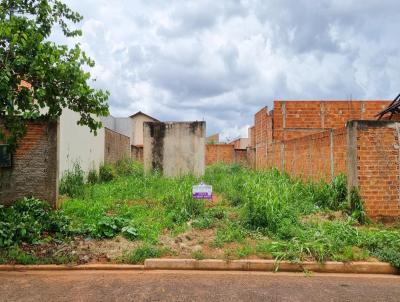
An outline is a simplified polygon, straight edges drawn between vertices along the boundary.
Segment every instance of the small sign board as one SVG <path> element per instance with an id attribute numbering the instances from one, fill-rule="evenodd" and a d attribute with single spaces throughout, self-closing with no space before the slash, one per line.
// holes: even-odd
<path id="1" fill-rule="evenodd" d="M 4 144 L 0 144 L 0 167 L 11 167 L 12 162 L 11 153 L 9 146 L 10 145 Z"/>
<path id="2" fill-rule="evenodd" d="M 193 186 L 192 193 L 192 197 L 195 199 L 212 199 L 212 187 L 211 185 L 207 185 L 203 183 L 201 183 L 198 185 Z"/>

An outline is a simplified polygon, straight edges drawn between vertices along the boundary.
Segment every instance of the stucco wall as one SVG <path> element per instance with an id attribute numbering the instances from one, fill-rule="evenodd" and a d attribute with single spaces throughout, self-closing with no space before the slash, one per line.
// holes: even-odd
<path id="1" fill-rule="evenodd" d="M 166 123 L 156 122 L 146 122 L 144 125 L 144 167 L 146 172 L 157 170 L 161 171 L 165 176 L 174 177 L 191 173 L 197 176 L 203 175 L 205 168 L 205 141 L 206 126 L 205 122 L 170 122 Z"/>
<path id="2" fill-rule="evenodd" d="M 96 137 L 92 131 L 91 133 L 87 126 L 76 125 L 80 115 L 68 109 L 64 109 L 60 119 L 60 138 L 59 177 L 61 177 L 66 170 L 70 170 L 73 166 L 74 162 L 78 162 L 83 170 L 87 172 L 91 169 L 97 169 L 100 164 L 104 162 L 104 143 L 105 141 L 104 128 L 98 130 Z"/>
<path id="3" fill-rule="evenodd" d="M 134 124 L 133 125 L 133 139 L 131 142 L 132 145 L 139 145 L 139 146 L 144 144 L 143 139 L 143 126 L 144 122 L 156 122 L 156 120 L 144 115 L 137 115 L 132 118 Z"/>

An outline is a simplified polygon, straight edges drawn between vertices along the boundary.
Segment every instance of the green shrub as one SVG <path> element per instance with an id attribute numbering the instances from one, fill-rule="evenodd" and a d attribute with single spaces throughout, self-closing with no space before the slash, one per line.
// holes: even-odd
<path id="1" fill-rule="evenodd" d="M 365 224 L 367 221 L 367 217 L 361 198 L 357 189 L 353 188 L 351 191 L 350 200 L 349 214 L 361 224 Z"/>
<path id="2" fill-rule="evenodd" d="M 123 261 L 124 262 L 132 264 L 143 264 L 146 259 L 153 258 L 158 258 L 162 256 L 163 252 L 162 250 L 157 247 L 152 245 L 144 244 L 131 252 L 125 255 Z"/>
<path id="3" fill-rule="evenodd" d="M 13 247 L 11 248 L 10 248 L 4 252 L 2 257 L 3 259 L 3 263 L 11 262 L 12 263 L 24 265 L 28 265 L 39 264 L 40 261 L 39 258 L 24 251 L 17 247 Z"/>
<path id="4" fill-rule="evenodd" d="M 213 219 L 207 216 L 202 216 L 193 220 L 192 226 L 195 228 L 200 229 L 207 229 L 212 228 L 214 223 Z"/>
<path id="5" fill-rule="evenodd" d="M 192 254 L 192 258 L 193 258 L 197 260 L 202 260 L 206 258 L 203 252 L 204 251 L 199 250 L 195 250 L 197 251 L 193 251 Z"/>
<path id="6" fill-rule="evenodd" d="M 104 164 L 100 166 L 99 171 L 99 180 L 102 182 L 108 182 L 113 180 L 116 176 L 116 174 L 113 166 L 109 164 Z"/>
<path id="7" fill-rule="evenodd" d="M 71 170 L 66 171 L 63 175 L 60 182 L 59 190 L 60 194 L 63 194 L 72 197 L 79 197 L 83 195 L 84 189 L 84 173 L 79 164 L 77 162 L 73 164 L 73 169 Z"/>
<path id="8" fill-rule="evenodd" d="M 13 205 L 9 207 L 0 206 L 0 247 L 6 247 L 23 242 L 30 243 L 37 243 L 41 240 L 44 233 L 49 233 L 62 238 L 69 235 L 71 232 L 69 219 L 60 211 L 52 211 L 48 204 L 39 200 L 32 198 L 25 198 L 25 199 L 18 201 Z"/>
<path id="9" fill-rule="evenodd" d="M 129 220 L 121 217 L 115 216 L 110 216 L 106 215 L 102 217 L 91 226 L 87 228 L 87 234 L 95 238 L 112 238 L 120 234 L 126 238 L 130 240 L 135 240 L 138 236 L 138 232 L 136 228 L 132 226 Z"/>
<path id="10" fill-rule="evenodd" d="M 172 196 L 174 195 L 169 195 L 162 199 L 162 203 L 165 207 L 167 215 L 169 216 L 174 223 L 182 223 L 187 221 L 192 218 L 200 216 L 204 211 L 204 201 L 200 200 L 193 199 L 190 194 L 189 189 L 186 194 L 182 195 Z"/>
<path id="11" fill-rule="evenodd" d="M 384 249 L 376 251 L 375 254 L 380 260 L 386 262 L 391 263 L 391 265 L 399 269 L 400 269 L 400 251 L 399 249 L 391 248 L 384 248 Z"/>
<path id="12" fill-rule="evenodd" d="M 141 164 L 132 160 L 133 159 L 126 158 L 118 161 L 117 162 L 115 166 L 116 174 L 120 176 L 139 176 L 143 175 L 143 168 Z"/>
<path id="13" fill-rule="evenodd" d="M 233 222 L 229 222 L 222 228 L 218 229 L 216 235 L 215 239 L 212 243 L 213 246 L 217 247 L 221 247 L 224 243 L 239 242 L 243 242 L 244 239 L 246 235 L 246 231 L 244 230 L 242 226 L 237 223 Z"/>
<path id="14" fill-rule="evenodd" d="M 91 184 L 95 184 L 99 181 L 99 177 L 97 171 L 94 169 L 93 169 L 88 172 L 87 181 L 87 183 Z"/>

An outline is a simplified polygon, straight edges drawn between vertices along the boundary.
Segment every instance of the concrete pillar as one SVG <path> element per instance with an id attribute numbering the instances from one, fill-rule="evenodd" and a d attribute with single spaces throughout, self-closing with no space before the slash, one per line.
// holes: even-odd
<path id="1" fill-rule="evenodd" d="M 196 176 L 202 176 L 205 171 L 205 144 L 206 140 L 205 136 L 206 130 L 206 126 L 205 122 L 199 122 L 144 122 L 144 167 L 146 172 L 157 170 L 161 172 L 168 177 L 176 177 L 188 174 L 193 174 Z"/>
<path id="2" fill-rule="evenodd" d="M 351 121 L 346 124 L 347 132 L 347 175 L 348 197 L 350 202 L 350 196 L 351 192 L 354 187 L 358 187 L 358 178 L 357 155 L 357 133 L 358 121 Z"/>

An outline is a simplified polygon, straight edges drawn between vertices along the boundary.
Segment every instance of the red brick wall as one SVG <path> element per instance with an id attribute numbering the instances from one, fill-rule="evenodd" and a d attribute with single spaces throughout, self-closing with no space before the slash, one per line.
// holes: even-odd
<path id="1" fill-rule="evenodd" d="M 256 168 L 256 149 L 251 147 L 247 148 L 247 158 L 248 166 L 254 169 Z"/>
<path id="2" fill-rule="evenodd" d="M 0 168 L 0 204 L 10 204 L 19 199 L 32 196 L 39 199 L 47 201 L 55 207 L 58 195 L 58 145 L 57 141 L 58 129 L 58 122 L 38 121 L 28 123 L 27 133 L 18 143 L 17 149 L 12 159 L 12 167 Z"/>
<path id="3" fill-rule="evenodd" d="M 265 107 L 255 114 L 254 138 L 255 147 L 256 146 L 272 141 L 272 133 L 273 129 L 272 125 L 273 125 L 272 120 L 273 118 L 272 113 L 268 112 L 268 109 L 269 108 Z"/>
<path id="4" fill-rule="evenodd" d="M 251 127 L 250 127 L 248 131 L 249 135 L 248 136 L 250 140 L 250 146 L 248 147 L 255 147 L 255 127 L 253 126 Z"/>
<path id="5" fill-rule="evenodd" d="M 129 137 L 116 132 L 109 129 L 105 127 L 105 163 L 111 163 L 111 164 L 115 163 L 119 160 L 126 158 L 131 158 L 131 152 L 130 139 Z"/>
<path id="6" fill-rule="evenodd" d="M 235 159 L 234 157 L 235 162 L 243 165 L 247 165 L 248 163 L 247 154 L 247 150 L 245 149 L 235 149 L 234 151 Z"/>
<path id="7" fill-rule="evenodd" d="M 345 129 L 327 130 L 326 131 L 303 137 L 281 142 L 277 141 L 264 147 L 257 148 L 257 168 L 262 168 L 275 167 L 279 169 L 284 170 L 293 176 L 308 179 L 319 180 L 323 179 L 327 181 L 331 180 L 333 175 L 335 176 L 342 172 L 346 172 L 346 133 Z"/>
<path id="8" fill-rule="evenodd" d="M 235 156 L 234 145 L 228 144 L 207 144 L 206 147 L 206 156 L 205 161 L 206 165 L 209 165 L 221 162 L 228 163 L 233 163 L 235 160 Z"/>
<path id="9" fill-rule="evenodd" d="M 354 186 L 358 186 L 361 197 L 368 215 L 371 217 L 396 217 L 400 216 L 400 172 L 399 168 L 400 156 L 399 142 L 400 124 L 391 122 L 373 122 L 359 121 L 357 122 L 352 122 L 350 127 L 356 128 L 353 149 L 354 165 L 356 169 L 355 179 L 351 180 Z"/>
<path id="10" fill-rule="evenodd" d="M 389 104 L 391 101 L 381 101 L 377 100 L 375 101 L 274 101 L 273 122 L 273 136 L 275 140 L 287 140 L 312 134 L 333 128 L 343 128 L 348 120 L 362 119 L 367 120 L 376 119 L 375 115 Z"/>

